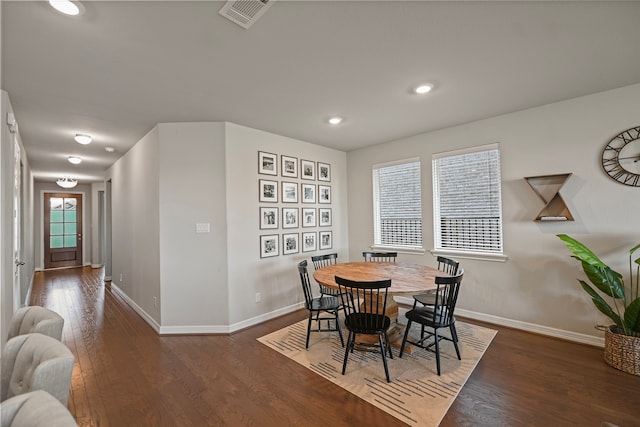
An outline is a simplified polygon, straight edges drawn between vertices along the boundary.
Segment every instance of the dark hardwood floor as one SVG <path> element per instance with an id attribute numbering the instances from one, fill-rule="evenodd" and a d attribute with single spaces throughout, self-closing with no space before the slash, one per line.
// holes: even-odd
<path id="1" fill-rule="evenodd" d="M 400 426 L 405 424 L 258 342 L 256 338 L 305 318 L 307 312 L 302 310 L 227 336 L 159 336 L 114 292 L 104 285 L 102 269 L 84 268 L 36 272 L 31 299 L 31 305 L 41 305 L 57 311 L 65 318 L 63 338 L 76 357 L 69 408 L 81 426 Z M 469 320 L 464 320 L 500 330 L 443 420 L 440 426 L 595 426 L 606 420 L 623 427 L 640 426 L 640 378 L 614 369 L 605 364 L 602 349 Z"/>

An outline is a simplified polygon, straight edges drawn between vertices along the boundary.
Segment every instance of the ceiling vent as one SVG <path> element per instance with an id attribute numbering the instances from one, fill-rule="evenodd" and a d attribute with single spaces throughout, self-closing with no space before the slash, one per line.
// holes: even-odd
<path id="1" fill-rule="evenodd" d="M 262 16 L 275 0 L 228 0 L 219 12 L 223 16 L 234 22 L 247 30 L 250 27 Z"/>

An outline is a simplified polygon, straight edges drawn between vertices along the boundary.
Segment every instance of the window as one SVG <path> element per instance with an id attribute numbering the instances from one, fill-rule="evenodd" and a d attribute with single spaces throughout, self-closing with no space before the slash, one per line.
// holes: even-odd
<path id="1" fill-rule="evenodd" d="M 499 144 L 498 143 L 451 152 L 434 154 L 432 162 L 433 170 L 434 226 L 435 250 L 484 253 L 501 255 L 503 251 L 502 238 L 501 183 Z"/>
<path id="2" fill-rule="evenodd" d="M 422 226 L 420 162 L 417 157 L 396 162 L 374 165 L 373 170 L 374 231 L 374 246 L 404 249 L 422 249 Z"/>

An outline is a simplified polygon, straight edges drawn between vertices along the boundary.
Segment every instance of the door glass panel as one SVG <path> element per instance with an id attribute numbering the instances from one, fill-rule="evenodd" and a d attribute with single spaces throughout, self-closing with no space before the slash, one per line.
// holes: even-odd
<path id="1" fill-rule="evenodd" d="M 57 198 L 51 197 L 50 200 L 50 210 L 52 211 L 57 210 L 62 211 L 63 209 L 63 198 Z"/>
<path id="2" fill-rule="evenodd" d="M 63 237 L 61 236 L 51 236 L 50 239 L 50 247 L 51 249 L 62 248 L 63 246 Z"/>
<path id="3" fill-rule="evenodd" d="M 69 211 L 65 210 L 64 213 L 64 221 L 67 222 L 76 222 L 76 211 Z"/>
<path id="4" fill-rule="evenodd" d="M 75 234 L 73 235 L 65 235 L 64 238 L 64 247 L 68 248 L 75 247 L 76 245 L 76 238 Z"/>
<path id="5" fill-rule="evenodd" d="M 63 224 L 61 223 L 53 223 L 53 221 L 50 225 L 50 235 L 54 236 L 55 235 L 62 235 L 63 233 Z"/>
<path id="6" fill-rule="evenodd" d="M 52 223 L 55 222 L 62 222 L 63 220 L 63 211 L 56 211 L 52 210 L 50 213 L 50 219 Z"/>
<path id="7" fill-rule="evenodd" d="M 64 234 L 76 234 L 76 224 L 75 222 L 73 223 L 65 223 L 64 226 Z M 53 232 L 50 234 L 54 234 Z"/>

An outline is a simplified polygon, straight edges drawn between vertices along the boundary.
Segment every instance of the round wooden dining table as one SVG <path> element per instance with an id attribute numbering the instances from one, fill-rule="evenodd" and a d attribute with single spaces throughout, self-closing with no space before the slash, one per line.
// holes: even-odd
<path id="1" fill-rule="evenodd" d="M 357 281 L 374 281 L 391 279 L 391 287 L 387 290 L 391 295 L 412 294 L 419 294 L 435 288 L 435 276 L 447 275 L 433 267 L 409 263 L 365 262 L 350 262 L 348 263 L 341 263 L 320 268 L 313 273 L 313 277 L 318 283 L 334 289 L 339 288 L 335 280 L 335 276 Z"/>
<path id="2" fill-rule="evenodd" d="M 335 280 L 335 276 L 357 281 L 374 281 L 391 279 L 391 285 L 387 292 L 392 296 L 420 294 L 432 289 L 436 289 L 435 276 L 449 276 L 435 268 L 411 263 L 363 262 L 351 262 L 332 265 L 320 268 L 313 273 L 313 277 L 318 283 L 334 289 L 340 289 Z M 392 347 L 400 348 L 405 327 L 397 322 L 399 311 L 397 303 L 391 298 L 387 298 L 385 314 L 395 321 L 391 326 L 388 332 Z M 409 348 L 405 351 L 409 353 L 413 350 Z"/>

